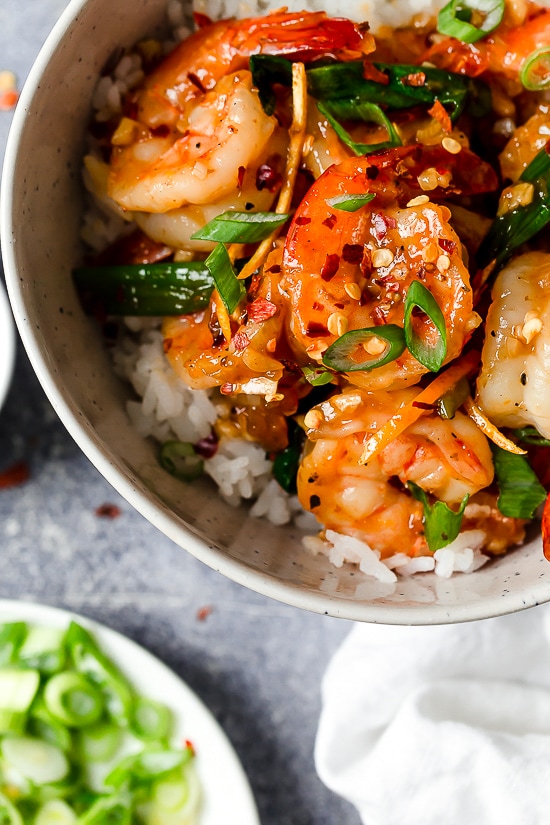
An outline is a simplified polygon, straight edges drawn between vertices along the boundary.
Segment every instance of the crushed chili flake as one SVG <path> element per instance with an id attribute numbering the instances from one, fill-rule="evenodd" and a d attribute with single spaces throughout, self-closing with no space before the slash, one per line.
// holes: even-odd
<path id="1" fill-rule="evenodd" d="M 320 272 L 321 278 L 325 281 L 329 281 L 337 272 L 339 268 L 340 262 L 340 256 L 335 253 L 327 253 L 325 261 Z"/>
<path id="2" fill-rule="evenodd" d="M 197 621 L 205 621 L 213 611 L 213 607 L 209 604 L 198 609 L 197 614 Z M 192 746 L 189 742 L 189 745 L 192 749 Z M 187 741 L 186 744 L 187 746 Z"/>
<path id="3" fill-rule="evenodd" d="M 384 216 L 380 213 L 373 213 L 372 218 L 375 234 L 377 239 L 380 240 L 384 239 L 387 233 L 388 228 Z"/>
<path id="4" fill-rule="evenodd" d="M 235 351 L 239 352 L 243 350 L 250 344 L 250 340 L 245 332 L 239 331 L 233 337 L 233 342 L 235 347 Z"/>
<path id="5" fill-rule="evenodd" d="M 326 337 L 330 334 L 326 326 L 317 322 L 311 321 L 307 325 L 306 335 L 309 337 Z"/>
<path id="6" fill-rule="evenodd" d="M 117 519 L 121 514 L 121 510 L 117 505 L 106 503 L 96 508 L 95 515 L 100 518 Z"/>
<path id="7" fill-rule="evenodd" d="M 389 85 L 389 76 L 380 70 L 369 61 L 363 61 L 363 79 L 370 80 L 383 85 Z"/>
<path id="8" fill-rule="evenodd" d="M 312 307 L 315 311 L 323 311 L 324 307 L 324 305 L 316 301 L 314 301 Z"/>
<path id="9" fill-rule="evenodd" d="M 364 248 L 362 244 L 347 244 L 347 243 L 343 245 L 342 252 L 342 257 L 345 262 L 350 263 L 356 264 L 360 264 L 363 259 Z"/>
<path id="10" fill-rule="evenodd" d="M 270 192 L 275 192 L 282 182 L 282 177 L 280 173 L 267 164 L 263 164 L 257 169 L 256 180 L 256 187 L 259 192 L 266 188 Z"/>
<path id="11" fill-rule="evenodd" d="M 273 316 L 277 313 L 277 306 L 270 301 L 262 297 L 258 298 L 247 307 L 248 321 L 257 322 L 265 320 Z"/>
<path id="12" fill-rule="evenodd" d="M 432 107 L 428 110 L 428 114 L 440 123 L 442 130 L 449 134 L 452 130 L 452 123 L 449 115 L 445 108 L 437 98 Z"/>
<path id="13" fill-rule="evenodd" d="M 238 188 L 242 188 L 242 186 L 246 170 L 244 166 L 239 166 L 238 169 L 238 177 L 237 182 Z"/>
<path id="14" fill-rule="evenodd" d="M 18 461 L 0 474 L 0 489 L 6 489 L 24 484 L 30 478 L 30 472 L 28 464 L 24 461 Z"/>
<path id="15" fill-rule="evenodd" d="M 426 76 L 424 72 L 418 71 L 405 76 L 401 78 L 401 83 L 406 86 L 417 87 L 424 86 L 426 82 Z"/>
<path id="16" fill-rule="evenodd" d="M 413 401 L 412 406 L 417 408 L 420 409 L 428 411 L 433 411 L 438 408 L 435 404 L 431 404 L 422 402 Z"/>
<path id="17" fill-rule="evenodd" d="M 337 222 L 337 216 L 333 214 L 332 214 L 322 221 L 322 225 L 326 226 L 327 228 L 332 229 Z"/>
<path id="18" fill-rule="evenodd" d="M 224 395 L 230 395 L 233 391 L 233 384 L 228 382 L 225 382 L 220 388 L 220 393 Z"/>
<path id="19" fill-rule="evenodd" d="M 173 342 L 173 338 L 165 338 L 163 341 L 163 350 L 165 354 L 169 352 L 172 346 Z"/>
<path id="20" fill-rule="evenodd" d="M 456 243 L 449 239 L 443 238 L 439 238 L 438 241 L 439 246 L 446 252 L 449 254 L 453 254 L 456 249 Z"/>
<path id="21" fill-rule="evenodd" d="M 386 314 L 381 307 L 376 306 L 372 311 L 372 316 L 374 323 L 378 326 L 386 324 Z"/>
<path id="22" fill-rule="evenodd" d="M 194 446 L 195 452 L 203 458 L 211 458 L 217 452 L 218 446 L 218 438 L 215 432 L 212 431 L 209 435 L 195 443 Z"/>
<path id="23" fill-rule="evenodd" d="M 194 744 L 189 739 L 185 739 L 184 741 L 184 745 L 186 749 L 187 749 L 191 752 L 192 756 L 196 756 L 196 750 Z"/>
<path id="24" fill-rule="evenodd" d="M 312 222 L 310 217 L 302 216 L 300 216 L 296 218 L 296 224 L 299 226 L 307 225 Z"/>
<path id="25" fill-rule="evenodd" d="M 198 29 L 208 26 L 212 25 L 213 21 L 209 16 L 203 13 L 197 12 L 193 12 L 193 18 L 196 25 Z"/>

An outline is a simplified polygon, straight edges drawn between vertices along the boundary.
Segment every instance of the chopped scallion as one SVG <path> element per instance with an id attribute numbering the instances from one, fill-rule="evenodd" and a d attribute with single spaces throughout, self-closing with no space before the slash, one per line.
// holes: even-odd
<path id="1" fill-rule="evenodd" d="M 307 365 L 302 368 L 302 372 L 307 381 L 313 386 L 323 386 L 329 383 L 335 378 L 333 373 L 318 367 L 314 367 Z"/>
<path id="2" fill-rule="evenodd" d="M 532 519 L 537 509 L 546 499 L 546 491 L 539 481 L 526 456 L 511 453 L 491 443 L 490 445 L 493 455 L 496 479 L 499 489 L 499 496 L 497 502 L 498 508 L 503 515 L 515 518 L 526 519 Z"/>
<path id="3" fill-rule="evenodd" d="M 547 89 L 550 85 L 550 46 L 543 46 L 533 52 L 526 58 L 521 67 L 519 75 L 521 82 L 525 88 L 531 91 L 541 91 Z"/>
<path id="4" fill-rule="evenodd" d="M 361 194 L 349 195 L 345 194 L 326 199 L 326 202 L 331 208 L 348 212 L 353 212 L 357 211 L 366 204 L 370 202 L 376 197 L 376 193 L 365 193 Z"/>
<path id="5" fill-rule="evenodd" d="M 45 685 L 44 694 L 44 701 L 47 709 L 52 716 L 69 727 L 81 727 L 89 725 L 97 721 L 103 713 L 103 703 L 101 693 L 81 675 L 74 672 L 66 671 L 52 676 Z"/>
<path id="6" fill-rule="evenodd" d="M 443 364 L 447 353 L 447 334 L 444 316 L 436 300 L 429 290 L 419 281 L 414 280 L 409 286 L 405 300 L 404 315 L 404 333 L 407 347 L 413 356 L 425 367 L 431 371 L 437 372 Z M 434 344 L 430 343 L 423 337 L 418 335 L 414 327 L 413 312 L 416 308 L 420 309 L 429 319 L 435 328 L 437 336 Z"/>
<path id="7" fill-rule="evenodd" d="M 192 444 L 184 442 L 174 441 L 169 441 L 162 444 L 159 454 L 159 462 L 165 470 L 175 477 L 183 481 L 189 482 L 198 478 L 203 474 L 204 466 L 204 461 L 196 452 Z"/>
<path id="8" fill-rule="evenodd" d="M 219 243 L 206 259 L 205 264 L 215 282 L 216 288 L 229 314 L 233 313 L 234 311 L 246 294 L 246 290 L 242 281 L 237 278 L 237 274 L 224 244 Z"/>
<path id="9" fill-rule="evenodd" d="M 228 243 L 238 243 L 242 244 L 259 242 L 265 239 L 275 230 L 282 226 L 288 219 L 289 215 L 272 212 L 248 212 L 226 211 L 215 218 L 198 231 L 192 235 L 192 239 L 197 239 Z"/>
<path id="10" fill-rule="evenodd" d="M 402 354 L 406 347 L 405 335 L 403 329 L 396 325 L 389 324 L 380 326 L 349 331 L 336 340 L 325 352 L 321 362 L 327 367 L 338 372 L 350 372 L 362 370 L 369 371 L 394 361 Z"/>
<path id="11" fill-rule="evenodd" d="M 535 427 L 527 426 L 529 427 L 520 428 L 512 430 L 512 434 L 521 442 L 537 446 L 550 446 L 550 439 L 544 437 L 537 431 Z"/>
<path id="12" fill-rule="evenodd" d="M 426 492 L 414 482 L 408 481 L 407 486 L 414 498 L 422 503 L 424 512 L 424 524 L 425 536 L 429 549 L 433 552 L 448 545 L 458 536 L 462 523 L 464 511 L 470 496 L 465 495 L 457 511 L 452 510 L 446 503 L 439 501 L 430 504 Z"/>
<path id="13" fill-rule="evenodd" d="M 437 28 L 440 33 L 453 37 L 465 43 L 472 43 L 476 42 L 490 33 L 501 23 L 504 13 L 504 0 L 452 0 L 440 10 L 437 20 Z"/>
<path id="14" fill-rule="evenodd" d="M 402 142 L 395 128 L 380 106 L 374 103 L 359 101 L 347 102 L 343 104 L 337 100 L 326 100 L 317 102 L 318 109 L 327 119 L 342 142 L 346 145 L 358 156 L 365 155 L 402 145 Z M 343 119 L 347 119 L 377 124 L 386 129 L 388 137 L 385 141 L 371 144 L 367 144 L 355 141 L 339 121 Z M 354 108 L 353 115 L 350 118 L 350 107 Z"/>

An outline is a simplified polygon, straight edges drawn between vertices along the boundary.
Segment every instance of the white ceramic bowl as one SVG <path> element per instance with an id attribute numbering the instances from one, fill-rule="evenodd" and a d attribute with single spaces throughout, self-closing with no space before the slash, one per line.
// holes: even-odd
<path id="1" fill-rule="evenodd" d="M 469 575 L 456 575 L 450 581 L 426 573 L 389 586 L 365 577 L 352 567 L 333 568 L 325 558 L 306 554 L 295 529 L 270 527 L 223 503 L 206 482 L 184 487 L 158 467 L 154 445 L 141 439 L 130 426 L 123 408 L 129 390 L 115 378 L 94 323 L 84 316 L 71 282 L 71 268 L 78 262 L 81 251 L 78 240 L 81 199 L 80 169 L 92 93 L 100 70 L 117 46 L 129 46 L 153 31 L 163 22 L 166 0 L 72 0 L 35 63 L 15 115 L 7 152 L 3 185 L 2 233 L 9 291 L 22 338 L 38 376 L 60 418 L 91 461 L 131 504 L 180 546 L 225 575 L 250 588 L 287 603 L 307 609 L 357 620 L 401 624 L 447 623 L 496 616 L 550 600 L 550 564 L 544 560 L 538 539 Z"/>
<path id="2" fill-rule="evenodd" d="M 15 339 L 12 315 L 7 297 L 2 283 L 0 281 L 0 408 L 1 408 L 7 394 L 12 377 L 15 357 Z"/>

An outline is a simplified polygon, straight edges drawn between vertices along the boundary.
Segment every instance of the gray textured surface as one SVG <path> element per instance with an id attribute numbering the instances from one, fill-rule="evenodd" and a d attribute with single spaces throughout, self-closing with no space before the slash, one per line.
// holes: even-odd
<path id="1" fill-rule="evenodd" d="M 116 494 L 74 444 L 52 410 L 19 345 L 16 376 L 0 419 L 0 472 L 17 460 L 27 461 L 32 476 L 24 486 L 0 491 L 0 597 L 37 601 L 77 611 L 130 636 L 171 666 L 207 704 L 231 739 L 249 776 L 263 825 L 356 825 L 360 821 L 354 809 L 325 789 L 315 773 L 312 752 L 320 704 L 320 680 L 330 656 L 349 629 L 348 623 L 295 610 L 252 593 L 214 573 L 162 536 Z M 0 0 L 0 68 L 15 71 L 21 84 L 48 32 L 65 5 L 63 0 Z M 97 518 L 95 509 L 106 502 L 120 506 L 121 516 L 113 520 Z M 0 158 L 3 154 L 10 118 L 9 113 L 0 112 Z M 204 621 L 199 620 L 198 611 L 205 606 L 213 609 Z"/>

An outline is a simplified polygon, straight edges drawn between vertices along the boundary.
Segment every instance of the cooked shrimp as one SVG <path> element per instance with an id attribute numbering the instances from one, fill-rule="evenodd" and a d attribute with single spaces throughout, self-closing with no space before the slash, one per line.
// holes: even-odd
<path id="1" fill-rule="evenodd" d="M 519 180 L 522 173 L 535 156 L 550 140 L 550 118 L 548 108 L 546 104 L 541 110 L 533 115 L 521 126 L 517 128 L 501 153 L 499 158 L 503 179 L 514 182 Z"/>
<path id="2" fill-rule="evenodd" d="M 478 405 L 497 427 L 519 427 L 532 424 L 546 439 L 550 437 L 550 253 L 530 252 L 513 259 L 499 274 L 493 288 L 493 299 L 486 322 L 486 336 L 482 354 L 482 369 L 477 383 Z"/>
<path id="3" fill-rule="evenodd" d="M 536 50 L 550 43 L 550 11 L 538 9 L 537 13 L 520 25 L 503 24 L 492 34 L 473 44 L 468 44 L 451 37 L 440 40 L 423 55 L 423 59 L 441 68 L 475 77 L 488 70 L 518 83 L 518 92 L 522 89 L 518 82 L 518 75 L 526 59 Z"/>
<path id="4" fill-rule="evenodd" d="M 239 189 L 240 177 L 248 167 L 260 158 L 277 126 L 276 118 L 265 114 L 256 91 L 252 89 L 252 77 L 250 71 L 241 71 L 222 78 L 214 90 L 203 95 L 198 103 L 191 107 L 181 132 L 163 137 L 151 136 L 149 131 L 136 125 L 136 141 L 113 149 L 109 182 L 109 194 L 119 205 L 128 210 L 161 213 L 176 209 L 185 204 L 206 204 L 214 202 Z"/>
<path id="5" fill-rule="evenodd" d="M 360 538 L 386 557 L 398 552 L 419 555 L 429 552 L 423 536 L 422 507 L 403 487 L 410 480 L 449 505 L 457 505 L 466 494 L 473 495 L 491 483 L 493 476 L 492 456 L 486 438 L 469 418 L 458 412 L 453 420 L 444 420 L 433 414 L 425 415 L 365 465 L 358 464 L 365 440 L 419 392 L 414 389 L 370 393 L 354 388 L 349 388 L 314 408 L 305 416 L 310 441 L 298 473 L 298 495 L 303 508 L 312 511 L 326 528 Z"/>
<path id="6" fill-rule="evenodd" d="M 244 393 L 272 398 L 277 394 L 278 382 L 282 379 L 284 368 L 277 350 L 284 322 L 285 309 L 277 288 L 277 274 L 268 271 L 280 255 L 280 250 L 275 250 L 266 262 L 266 273 L 254 298 L 247 306 L 247 315 L 235 330 L 230 343 L 225 340 L 217 320 L 215 298 L 207 310 L 184 316 L 165 318 L 163 324 L 164 348 L 169 362 L 178 375 L 193 389 L 207 389 L 220 386 L 224 394 Z"/>
<path id="7" fill-rule="evenodd" d="M 260 157 L 277 125 L 277 120 L 263 111 L 257 92 L 253 90 L 248 64 L 251 54 L 300 55 L 301 60 L 362 47 L 363 37 L 351 21 L 328 18 L 324 13 L 302 14 L 277 13 L 262 18 L 239 21 L 224 21 L 206 26 L 181 43 L 145 81 L 132 102 L 137 117 L 124 119 L 114 135 L 108 195 L 125 210 L 146 212 L 166 212 L 189 204 L 212 203 L 238 189 L 242 174 Z"/>
<path id="8" fill-rule="evenodd" d="M 447 332 L 447 362 L 456 357 L 480 320 L 473 310 L 469 275 L 462 259 L 460 242 L 449 222 L 450 210 L 429 201 L 427 194 L 401 208 L 398 201 L 406 184 L 390 170 L 374 165 L 375 159 L 352 158 L 330 169 L 312 186 L 296 212 L 286 239 L 281 286 L 287 296 L 291 309 L 289 319 L 291 335 L 298 359 L 321 360 L 326 349 L 346 331 L 392 324 L 403 326 L 403 299 L 412 281 L 419 280 L 432 292 L 444 315 Z M 347 377 L 350 382 L 369 389 L 406 386 L 417 382 L 426 370 L 407 350 L 397 360 L 371 371 L 351 372 Z M 326 200 L 337 196 L 369 193 L 376 197 L 355 213 L 333 209 Z M 418 319 L 426 338 L 430 341 L 436 333 L 431 321 Z"/>

